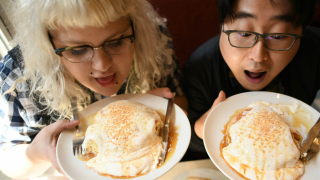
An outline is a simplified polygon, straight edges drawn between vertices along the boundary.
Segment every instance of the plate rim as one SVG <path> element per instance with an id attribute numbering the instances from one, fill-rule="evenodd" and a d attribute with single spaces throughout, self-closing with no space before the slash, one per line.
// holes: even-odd
<path id="1" fill-rule="evenodd" d="M 212 157 L 213 155 L 209 149 L 208 144 L 208 138 L 210 138 L 206 136 L 207 132 L 210 132 L 206 129 L 208 129 L 209 119 L 215 111 L 217 109 L 233 99 L 238 97 L 239 96 L 244 96 L 250 94 L 254 96 L 255 95 L 262 96 L 263 94 L 267 94 L 268 96 L 275 95 L 273 96 L 278 96 L 279 95 L 284 97 L 287 98 L 298 101 L 302 104 L 302 107 L 308 107 L 308 110 L 312 110 L 310 112 L 312 115 L 315 114 L 317 115 L 317 118 L 313 117 L 312 118 L 315 123 L 314 119 L 318 119 L 319 115 L 320 117 L 320 112 L 319 112 L 311 106 L 304 102 L 294 97 L 285 94 L 272 92 L 262 91 L 249 91 L 251 92 L 246 92 L 233 95 L 227 98 L 228 101 L 223 101 L 221 102 L 210 111 L 207 117 L 204 125 L 203 134 L 204 139 L 203 140 L 205 148 L 206 151 L 210 159 L 221 172 L 230 179 L 234 179 L 229 173 L 225 172 L 224 168 L 221 167 L 218 162 L 215 161 L 216 157 Z M 303 180 L 306 173 L 306 170 L 303 176 L 302 175 L 302 180 Z M 227 163 L 223 160 L 226 165 L 231 169 Z M 237 179 L 243 179 L 238 175 Z M 222 139 L 219 139 L 218 142 L 220 143 Z M 269 100 L 265 100 L 261 99 L 261 101 L 267 101 Z M 243 108 L 249 105 L 248 103 L 247 105 L 242 107 Z M 305 168 L 306 169 L 308 165 L 306 165 Z M 229 117 L 232 115 L 230 113 Z M 219 132 L 222 134 L 221 130 Z M 220 151 L 219 149 L 219 153 L 220 155 Z M 220 145 L 219 146 L 220 149 Z"/>
<path id="2" fill-rule="evenodd" d="M 189 120 L 187 116 L 181 108 L 176 104 L 174 104 L 174 109 L 173 114 L 175 118 L 176 123 L 180 118 L 180 124 L 181 122 L 184 128 L 182 132 L 181 127 L 176 131 L 179 133 L 176 148 L 174 153 L 170 160 L 175 160 L 174 162 L 170 161 L 162 166 L 160 168 L 150 172 L 148 174 L 129 179 L 135 180 L 155 178 L 158 178 L 166 173 L 176 165 L 183 157 L 187 150 L 190 143 L 191 137 L 191 128 Z M 102 99 L 91 104 L 77 113 L 79 114 L 84 111 L 88 108 L 96 105 L 96 103 L 103 103 L 100 101 L 106 101 L 105 106 L 110 103 L 114 102 L 118 100 L 130 100 L 130 98 L 138 98 L 139 101 L 142 98 L 161 98 L 158 100 L 163 101 L 163 100 L 168 101 L 167 99 L 162 97 L 150 94 L 137 94 L 129 93 L 127 94 L 122 94 L 115 96 Z M 74 133 L 75 130 L 66 130 L 61 133 L 57 141 L 56 150 L 56 155 L 58 163 L 61 169 L 66 175 L 68 178 L 73 179 L 74 177 L 67 172 L 65 170 L 61 164 L 60 155 L 60 146 L 61 139 L 69 133 Z M 115 179 L 104 176 L 100 176 L 107 180 Z M 179 137 L 181 137 L 180 144 L 179 148 L 177 146 L 179 141 Z M 163 171 L 158 174 L 154 172 L 159 172 L 159 169 Z M 181 117 L 175 117 L 180 114 Z M 116 180 L 121 180 L 120 178 Z M 179 151 L 176 150 L 179 149 Z M 87 171 L 90 172 L 90 170 Z M 166 103 L 165 106 L 166 108 Z"/>

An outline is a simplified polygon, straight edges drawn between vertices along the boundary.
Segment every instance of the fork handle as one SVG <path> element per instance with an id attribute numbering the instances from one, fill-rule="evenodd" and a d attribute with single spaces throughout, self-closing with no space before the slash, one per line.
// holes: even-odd
<path id="1" fill-rule="evenodd" d="M 77 101 L 76 97 L 72 97 L 71 101 L 71 105 L 73 116 L 73 120 L 80 120 L 78 118 L 78 114 Z M 79 128 L 78 125 L 75 127 L 78 132 L 79 132 Z"/>

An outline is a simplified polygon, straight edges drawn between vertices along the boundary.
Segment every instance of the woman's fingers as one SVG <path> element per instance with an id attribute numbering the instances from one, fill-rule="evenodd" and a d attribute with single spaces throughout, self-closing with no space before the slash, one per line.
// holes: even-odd
<path id="1" fill-rule="evenodd" d="M 60 132 L 65 131 L 63 130 L 71 129 L 78 125 L 79 123 L 79 121 L 78 120 L 74 120 L 70 121 L 66 119 L 61 119 L 63 120 L 59 120 L 53 124 L 52 123 L 52 127 L 50 127 L 51 136 L 52 136 L 51 146 L 49 149 L 49 153 L 50 159 L 52 164 L 59 173 L 64 174 L 59 165 L 57 161 L 56 154 L 56 145 Z"/>
<path id="2" fill-rule="evenodd" d="M 46 127 L 51 127 L 48 130 L 53 137 L 55 134 L 59 134 L 61 132 L 65 130 L 71 129 L 78 125 L 79 123 L 79 121 L 77 120 L 73 120 L 71 121 L 66 119 L 62 119 Z"/>
<path id="3" fill-rule="evenodd" d="M 149 91 L 148 94 L 151 94 L 156 95 L 162 97 L 168 98 L 172 98 L 173 96 L 173 95 L 170 89 L 166 87 L 164 88 L 157 88 Z"/>

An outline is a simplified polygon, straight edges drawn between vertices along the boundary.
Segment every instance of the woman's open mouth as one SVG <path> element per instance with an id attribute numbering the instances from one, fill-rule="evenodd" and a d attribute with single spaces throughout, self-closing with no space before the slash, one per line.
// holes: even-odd
<path id="1" fill-rule="evenodd" d="M 116 80 L 115 75 L 117 74 L 112 74 L 114 75 L 99 78 L 95 78 L 96 82 L 101 86 L 105 88 L 107 88 L 113 86 L 115 84 Z"/>
<path id="2" fill-rule="evenodd" d="M 265 77 L 266 73 L 268 72 L 264 71 L 266 72 L 252 72 L 245 70 L 246 79 L 251 83 L 254 84 L 258 84 L 262 82 Z"/>

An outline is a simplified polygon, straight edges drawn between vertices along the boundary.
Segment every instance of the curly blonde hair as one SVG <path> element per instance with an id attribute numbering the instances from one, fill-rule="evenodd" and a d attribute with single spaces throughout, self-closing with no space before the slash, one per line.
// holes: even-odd
<path id="1" fill-rule="evenodd" d="M 121 17 L 126 16 L 130 17 L 134 26 L 136 36 L 133 63 L 128 78 L 126 93 L 144 93 L 149 90 L 155 88 L 166 76 L 165 61 L 169 59 L 167 53 L 165 53 L 166 43 L 161 37 L 159 27 L 164 22 L 154 10 L 151 4 L 146 0 L 21 0 L 12 2 L 12 22 L 14 26 L 15 34 L 14 38 L 16 43 L 20 46 L 25 64 L 24 73 L 24 77 L 15 82 L 15 85 L 8 92 L 12 91 L 16 87 L 17 83 L 29 80 L 31 85 L 31 95 L 36 94 L 40 96 L 41 104 L 46 106 L 50 113 L 54 112 L 58 112 L 60 118 L 68 117 L 71 113 L 70 106 L 70 99 L 74 96 L 81 100 L 81 104 L 88 104 L 91 100 L 88 92 L 77 83 L 73 77 L 63 65 L 59 57 L 54 52 L 48 36 L 48 31 L 55 30 L 59 27 L 69 28 L 70 27 L 84 27 L 88 26 L 103 27 L 109 22 L 115 21 Z"/>

